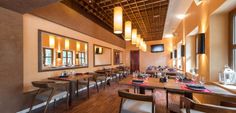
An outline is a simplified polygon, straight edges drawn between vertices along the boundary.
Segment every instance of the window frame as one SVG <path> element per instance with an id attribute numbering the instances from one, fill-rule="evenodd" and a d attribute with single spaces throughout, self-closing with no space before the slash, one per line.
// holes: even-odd
<path id="1" fill-rule="evenodd" d="M 50 65 L 54 65 L 53 64 L 54 57 L 53 59 L 54 53 L 54 49 L 52 48 L 43 47 L 43 65 L 45 66 L 49 66 L 47 65 L 46 64 L 46 57 L 47 59 L 46 54 L 46 49 L 52 50 L 51 51 L 51 60 L 52 64 Z"/>
<path id="2" fill-rule="evenodd" d="M 83 59 L 85 64 L 86 62 L 86 56 L 85 58 L 86 52 L 78 52 L 78 65 L 84 65 L 80 63 L 82 62 Z M 83 58 L 82 56 L 83 53 Z"/>
<path id="3" fill-rule="evenodd" d="M 236 9 L 232 10 L 229 14 L 229 28 L 230 26 L 229 31 L 229 46 L 228 48 L 229 54 L 228 58 L 229 64 L 230 67 L 235 70 L 236 67 L 234 67 L 234 63 L 232 62 L 234 62 L 233 55 L 233 50 L 236 49 L 236 42 L 234 45 L 234 37 L 236 40 L 236 32 L 233 31 L 236 30 Z"/>
<path id="4" fill-rule="evenodd" d="M 74 60 L 73 55 L 73 51 L 69 50 L 62 50 L 62 64 L 66 66 L 67 66 L 69 65 L 68 61 L 69 57 L 68 56 L 68 52 L 71 52 L 72 55 L 71 60 L 72 61 L 71 65 L 73 65 L 73 58 Z M 65 57 L 66 59 L 66 64 L 63 64 L 63 61 Z M 63 52 L 65 51 L 66 53 L 66 57 L 63 56 Z"/>

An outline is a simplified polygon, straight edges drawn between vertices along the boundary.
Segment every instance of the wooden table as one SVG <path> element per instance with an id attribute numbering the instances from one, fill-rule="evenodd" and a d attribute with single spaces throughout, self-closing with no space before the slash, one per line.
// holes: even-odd
<path id="1" fill-rule="evenodd" d="M 192 98 L 192 94 L 195 93 L 201 94 L 214 95 L 222 96 L 227 97 L 236 98 L 236 93 L 233 93 L 218 86 L 211 83 L 209 83 L 205 84 L 206 89 L 210 91 L 209 92 L 197 91 L 188 89 L 184 89 L 183 86 L 185 86 L 186 83 L 180 82 L 176 82 L 176 80 L 174 79 L 169 79 L 168 82 L 164 83 L 159 82 L 159 78 L 149 78 L 144 80 L 144 83 L 140 84 L 132 83 L 133 77 L 130 76 L 120 81 L 119 84 L 126 85 L 127 85 L 138 87 L 142 88 L 139 91 L 143 93 L 142 89 L 143 90 L 145 90 L 145 88 L 161 89 L 165 89 L 167 94 L 170 92 L 180 93 L 189 98 Z M 168 94 L 166 98 L 168 100 Z M 168 106 L 168 101 L 167 102 L 167 108 Z"/>
<path id="2" fill-rule="evenodd" d="M 77 84 L 76 83 L 77 86 L 75 87 L 78 87 L 78 82 L 79 80 L 91 78 L 93 77 L 93 75 L 85 74 L 81 75 L 69 75 L 69 77 L 62 78 L 58 76 L 47 78 L 50 80 L 66 81 L 70 82 L 69 83 L 69 95 L 70 93 L 69 98 L 69 104 L 71 107 L 73 95 L 72 91 L 73 92 L 72 86 L 73 82 L 76 82 Z"/>

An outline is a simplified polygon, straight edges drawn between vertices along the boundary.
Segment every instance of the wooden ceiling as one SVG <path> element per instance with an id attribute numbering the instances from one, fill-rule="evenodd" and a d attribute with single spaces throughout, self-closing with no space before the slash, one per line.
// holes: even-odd
<path id="1" fill-rule="evenodd" d="M 8 9 L 24 14 L 24 13 L 28 13 L 33 10 L 41 7 L 46 6 L 53 3 L 60 1 L 61 0 L 0 0 L 0 7 L 4 7 L 4 8 Z"/>
<path id="2" fill-rule="evenodd" d="M 113 31 L 113 8 L 116 6 L 121 6 L 123 9 L 124 21 L 129 20 L 131 20 L 133 28 L 137 28 L 138 29 L 138 33 L 143 37 L 145 41 L 157 40 L 161 40 L 163 35 L 165 21 L 169 2 L 169 0 L 63 0 L 62 3 L 63 3 L 70 7 L 79 11 L 84 10 L 82 11 L 90 15 L 90 17 L 93 17 L 92 21 L 93 20 L 104 27 Z"/>

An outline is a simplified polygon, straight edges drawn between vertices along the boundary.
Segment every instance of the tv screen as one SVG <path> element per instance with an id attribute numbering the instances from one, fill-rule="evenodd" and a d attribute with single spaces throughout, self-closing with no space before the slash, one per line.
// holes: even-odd
<path id="1" fill-rule="evenodd" d="M 155 45 L 151 45 L 151 52 L 153 53 L 160 52 L 164 52 L 164 44 L 157 44 Z"/>

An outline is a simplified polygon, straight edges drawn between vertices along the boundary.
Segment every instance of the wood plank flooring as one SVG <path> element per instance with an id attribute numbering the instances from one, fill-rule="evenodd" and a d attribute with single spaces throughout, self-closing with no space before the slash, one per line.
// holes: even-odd
<path id="1" fill-rule="evenodd" d="M 95 88 L 91 88 L 90 93 L 91 94 L 89 100 L 86 96 L 86 91 L 79 94 L 79 97 L 74 96 L 72 105 L 67 111 L 66 107 L 65 100 L 58 102 L 54 107 L 53 104 L 50 105 L 47 113 L 117 113 L 119 112 L 119 108 L 120 98 L 117 93 L 118 89 L 121 89 L 128 88 L 132 90 L 132 87 L 121 85 L 115 82 L 111 82 L 111 86 L 106 86 L 106 89 L 100 88 L 100 92 L 98 93 L 97 93 Z M 169 113 L 166 109 L 166 95 L 165 90 L 158 90 L 154 93 L 157 98 L 156 101 L 156 113 Z M 176 95 L 169 95 L 169 104 L 170 108 L 174 111 L 178 111 L 179 110 L 177 104 L 178 106 L 179 100 L 179 95 L 174 94 Z M 35 113 L 41 113 L 43 112 L 43 108 L 32 112 Z M 174 105 L 176 106 L 171 106 Z"/>

